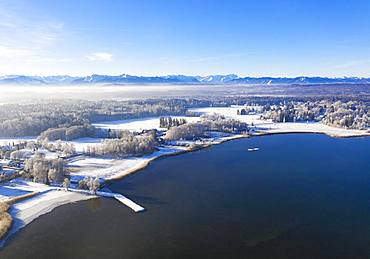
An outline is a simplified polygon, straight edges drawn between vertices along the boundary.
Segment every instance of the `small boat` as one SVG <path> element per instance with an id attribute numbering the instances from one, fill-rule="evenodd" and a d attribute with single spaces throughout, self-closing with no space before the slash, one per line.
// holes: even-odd
<path id="1" fill-rule="evenodd" d="M 258 148 L 248 148 L 249 153 L 250 152 L 257 151 L 260 149 Z"/>

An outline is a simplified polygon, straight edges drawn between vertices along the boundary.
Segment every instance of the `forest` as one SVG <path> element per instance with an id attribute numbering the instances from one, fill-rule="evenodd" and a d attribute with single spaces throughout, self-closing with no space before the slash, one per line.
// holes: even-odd
<path id="1" fill-rule="evenodd" d="M 111 100 L 97 101 L 81 101 L 70 100 L 62 102 L 58 101 L 45 103 L 43 102 L 28 104 L 4 104 L 0 106 L 0 137 L 37 136 L 44 131 L 54 128 L 68 128 L 72 126 L 79 126 L 101 121 L 118 120 L 153 116 L 174 115 L 178 115 L 185 114 L 187 109 L 186 101 L 178 100 L 160 100 L 116 101 Z M 50 136 L 55 133 L 62 136 L 69 133 L 62 130 L 61 131 L 49 132 Z M 70 131 L 71 136 L 79 130 L 75 128 Z"/>
<path id="2" fill-rule="evenodd" d="M 325 100 L 313 102 L 288 102 L 271 105 L 263 105 L 263 113 L 262 117 L 266 119 L 270 119 L 275 122 L 288 122 L 311 121 L 320 121 L 325 124 L 337 127 L 353 129 L 360 129 L 365 130 L 370 128 L 370 122 L 369 105 L 363 102 L 357 101 L 350 101 L 346 102 L 338 101 L 332 102 Z"/>
<path id="3" fill-rule="evenodd" d="M 323 99 L 315 97 L 307 97 L 303 98 L 293 97 L 245 97 L 231 96 L 221 97 L 210 98 L 165 99 L 152 99 L 125 101 L 110 100 L 92 101 L 72 100 L 17 104 L 4 104 L 0 106 L 0 137 L 38 136 L 42 133 L 41 138 L 68 140 L 80 137 L 99 134 L 91 127 L 92 123 L 104 121 L 118 120 L 156 116 L 161 116 L 161 126 L 168 128 L 186 123 L 180 120 L 169 121 L 167 116 L 186 115 L 195 115 L 187 110 L 194 107 L 207 107 L 212 106 L 224 107 L 232 105 L 240 105 L 263 106 L 259 110 L 265 119 L 271 119 L 276 122 L 313 121 L 321 121 L 326 124 L 338 127 L 361 129 L 369 128 L 369 100 L 358 100 L 359 98 L 352 99 L 348 97 L 338 100 L 337 98 Z"/>

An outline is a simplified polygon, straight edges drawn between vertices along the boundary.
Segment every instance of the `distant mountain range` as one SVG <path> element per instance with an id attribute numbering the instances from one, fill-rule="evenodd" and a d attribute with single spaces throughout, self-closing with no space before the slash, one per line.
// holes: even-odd
<path id="1" fill-rule="evenodd" d="M 0 76 L 0 84 L 19 85 L 67 85 L 90 84 L 261 84 L 265 85 L 276 84 L 315 84 L 338 83 L 370 83 L 370 78 L 348 77 L 339 78 L 317 77 L 297 77 L 293 78 L 279 77 L 239 77 L 235 74 L 225 75 L 195 76 L 176 75 L 160 76 L 135 76 L 124 74 L 116 76 L 106 75 L 95 75 L 83 77 L 61 76 L 30 76 L 18 75 Z"/>

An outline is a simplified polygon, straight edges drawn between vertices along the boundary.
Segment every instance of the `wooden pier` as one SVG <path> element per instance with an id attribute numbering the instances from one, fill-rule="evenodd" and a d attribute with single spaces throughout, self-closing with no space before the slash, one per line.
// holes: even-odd
<path id="1" fill-rule="evenodd" d="M 106 197 L 114 198 L 125 205 L 130 208 L 137 213 L 137 212 L 141 212 L 145 210 L 145 208 L 134 202 L 123 195 L 122 194 L 105 192 L 99 191 L 98 192 L 97 190 L 96 195 Z"/>

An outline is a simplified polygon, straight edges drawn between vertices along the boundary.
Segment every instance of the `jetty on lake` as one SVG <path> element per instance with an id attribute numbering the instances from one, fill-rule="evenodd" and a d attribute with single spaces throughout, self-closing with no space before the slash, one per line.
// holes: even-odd
<path id="1" fill-rule="evenodd" d="M 145 210 L 145 208 L 134 202 L 128 198 L 121 194 L 116 193 L 112 193 L 108 192 L 97 191 L 96 194 L 96 195 L 106 197 L 114 198 L 125 205 L 130 208 L 137 213 L 137 212 L 141 212 Z"/>
<path id="2" fill-rule="evenodd" d="M 68 191 L 76 192 L 85 194 L 101 196 L 102 197 L 114 198 L 118 201 L 125 205 L 137 213 L 140 212 L 142 212 L 146 209 L 125 196 L 121 194 L 117 193 L 108 192 L 104 191 L 98 191 L 95 193 L 91 193 L 91 192 L 87 190 L 83 190 L 79 189 L 69 188 Z"/>

